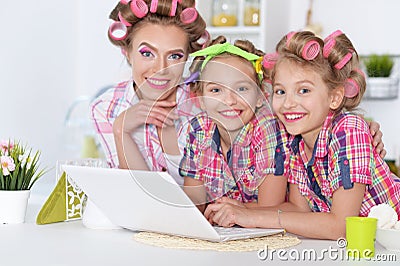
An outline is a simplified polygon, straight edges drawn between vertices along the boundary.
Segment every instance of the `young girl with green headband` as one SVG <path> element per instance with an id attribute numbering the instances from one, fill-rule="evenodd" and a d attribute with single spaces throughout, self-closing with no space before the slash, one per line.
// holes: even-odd
<path id="1" fill-rule="evenodd" d="M 192 89 L 197 95 L 203 112 L 191 120 L 182 159 L 180 165 L 180 173 L 184 178 L 184 190 L 202 212 L 206 204 L 217 200 L 224 196 L 251 205 L 257 202 L 264 205 L 274 205 L 284 201 L 286 189 L 286 179 L 282 176 L 274 176 L 274 149 L 277 143 L 275 119 L 262 89 L 264 77 L 261 64 L 263 53 L 255 48 L 251 42 L 238 40 L 233 44 L 227 43 L 225 37 L 219 37 L 208 47 L 191 55 L 196 57 L 191 67 L 193 75 Z M 258 199 L 258 191 L 263 191 L 264 199 Z"/>

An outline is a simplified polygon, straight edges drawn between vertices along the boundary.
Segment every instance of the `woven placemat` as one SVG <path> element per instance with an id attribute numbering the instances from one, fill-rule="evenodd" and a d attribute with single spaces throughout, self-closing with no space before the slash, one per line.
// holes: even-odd
<path id="1" fill-rule="evenodd" d="M 279 234 L 268 236 L 248 239 L 227 241 L 218 243 L 209 241 L 162 234 L 149 232 L 140 232 L 135 234 L 133 238 L 138 242 L 149 245 L 160 247 L 175 249 L 207 250 L 222 251 L 232 251 L 241 252 L 256 251 L 265 247 L 268 246 L 268 249 L 274 250 L 275 249 L 281 249 L 291 247 L 302 242 L 297 237 Z"/>

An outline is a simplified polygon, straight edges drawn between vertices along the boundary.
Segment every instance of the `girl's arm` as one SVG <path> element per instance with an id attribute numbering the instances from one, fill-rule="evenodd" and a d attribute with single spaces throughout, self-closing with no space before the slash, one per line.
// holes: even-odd
<path id="1" fill-rule="evenodd" d="M 270 173 L 264 180 L 258 189 L 258 201 L 256 207 L 267 206 L 274 206 L 279 205 L 285 202 L 286 195 L 287 189 L 287 178 L 284 176 L 276 176 Z"/>
<path id="2" fill-rule="evenodd" d="M 184 185 L 183 189 L 184 191 L 203 214 L 204 211 L 206 206 L 206 191 L 204 186 L 203 181 L 198 180 L 190 177 L 185 177 L 184 180 Z"/>
<path id="3" fill-rule="evenodd" d="M 264 206 L 275 206 L 281 204 L 285 201 L 287 188 L 287 178 L 284 176 L 276 176 L 270 173 L 263 181 L 258 188 L 258 201 L 256 202 L 243 203 L 240 201 L 226 197 L 222 197 L 215 202 L 220 203 L 227 203 L 243 207 L 250 208 L 258 208 Z"/>
<path id="4" fill-rule="evenodd" d="M 208 206 L 205 212 L 206 218 L 211 214 L 213 222 L 223 226 L 232 226 L 236 224 L 246 227 L 281 228 L 285 228 L 288 232 L 311 238 L 330 239 L 336 240 L 340 237 L 345 236 L 345 218 L 349 216 L 358 216 L 365 190 L 365 184 L 354 183 L 353 189 L 344 190 L 341 186 L 333 195 L 331 213 L 311 212 L 306 201 L 300 194 L 296 185 L 290 185 L 289 201 L 274 207 L 264 207 L 260 209 L 252 209 L 242 208 L 229 204 L 213 204 Z"/>

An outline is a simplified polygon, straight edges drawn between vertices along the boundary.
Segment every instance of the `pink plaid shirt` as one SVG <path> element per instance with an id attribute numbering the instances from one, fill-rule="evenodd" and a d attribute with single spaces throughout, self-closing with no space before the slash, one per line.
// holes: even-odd
<path id="1" fill-rule="evenodd" d="M 133 87 L 133 81 L 125 81 L 108 90 L 97 98 L 91 104 L 91 117 L 100 142 L 110 167 L 118 167 L 118 161 L 116 148 L 113 135 L 112 127 L 113 123 L 117 116 L 130 107 L 138 103 L 139 99 Z M 159 171 L 167 169 L 166 159 L 163 153 L 158 136 L 156 127 L 151 124 L 147 124 L 137 130 L 132 136 L 141 152 L 147 164 L 151 170 Z M 186 134 L 188 121 L 200 111 L 191 100 L 189 87 L 182 85 L 177 88 L 177 94 L 176 98 L 177 104 L 177 109 L 180 119 L 175 121 L 175 126 L 178 137 L 178 145 L 182 155 L 186 139 Z"/>
<path id="2" fill-rule="evenodd" d="M 206 189 L 208 202 L 211 202 L 218 198 L 225 196 L 245 202 L 257 201 L 257 189 L 267 174 L 274 173 L 274 162 L 273 157 L 276 144 L 276 131 L 275 119 L 266 107 L 262 107 L 257 113 L 256 117 L 243 127 L 234 141 L 228 154 L 228 160 L 225 160 L 221 150 L 219 132 L 213 120 L 204 113 L 198 115 L 191 122 L 188 133 L 186 146 L 179 170 L 181 175 L 189 177 L 203 181 Z"/>
<path id="3" fill-rule="evenodd" d="M 387 165 L 376 152 L 372 144 L 372 137 L 367 123 L 361 117 L 347 113 L 341 113 L 334 119 L 333 112 L 327 118 L 320 133 L 311 160 L 307 159 L 304 148 L 304 141 L 298 136 L 290 138 L 290 156 L 286 156 L 285 168 L 289 176 L 289 182 L 297 185 L 300 192 L 307 200 L 311 209 L 317 212 L 329 212 L 331 207 L 333 194 L 340 186 L 350 190 L 355 182 L 367 185 L 359 215 L 367 216 L 371 207 L 383 203 L 387 203 L 393 207 L 400 216 L 400 179 L 391 173 Z"/>

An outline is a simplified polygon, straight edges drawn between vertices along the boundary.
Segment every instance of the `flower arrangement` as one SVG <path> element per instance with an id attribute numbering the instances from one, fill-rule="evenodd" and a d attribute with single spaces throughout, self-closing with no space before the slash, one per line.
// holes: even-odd
<path id="1" fill-rule="evenodd" d="M 31 149 L 17 142 L 15 143 L 11 140 L 2 140 L 0 143 L 0 190 L 30 190 L 33 184 L 42 176 L 46 173 L 45 169 L 38 170 L 39 166 L 38 162 L 40 157 L 40 152 L 37 150 L 34 154 Z"/>

